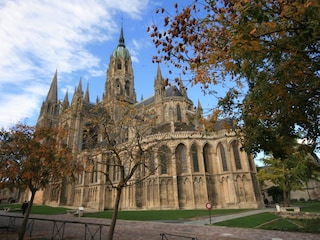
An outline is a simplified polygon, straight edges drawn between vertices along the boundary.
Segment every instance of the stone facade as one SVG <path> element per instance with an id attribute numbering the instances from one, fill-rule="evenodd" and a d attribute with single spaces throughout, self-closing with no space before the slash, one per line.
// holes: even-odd
<path id="1" fill-rule="evenodd" d="M 154 85 L 154 96 L 137 103 L 134 85 L 134 77 L 130 55 L 125 46 L 122 28 L 118 44 L 111 55 L 106 77 L 105 87 L 102 100 L 92 104 L 89 99 L 89 88 L 83 93 L 81 79 L 69 105 L 68 92 L 60 105 L 57 95 L 57 71 L 55 74 L 47 98 L 43 103 L 37 125 L 51 124 L 64 126 L 69 132 L 67 141 L 77 155 L 79 159 L 86 157 L 87 150 L 85 135 L 87 120 L 84 116 L 96 105 L 104 106 L 104 111 L 110 111 L 108 104 L 120 98 L 143 112 L 151 113 L 155 116 L 154 131 L 145 137 L 151 141 L 157 138 L 162 141 L 154 152 L 154 162 L 167 161 L 168 165 L 159 168 L 143 181 L 124 188 L 119 209 L 204 209 L 206 203 L 211 202 L 216 208 L 257 208 L 263 205 L 260 189 L 256 176 L 256 168 L 253 159 L 241 150 L 235 133 L 223 127 L 224 123 L 230 125 L 230 121 L 225 120 L 218 123 L 214 132 L 208 132 L 199 120 L 203 110 L 199 101 L 197 108 L 189 98 L 181 80 L 178 86 L 166 86 L 159 64 L 155 72 Z M 88 207 L 100 210 L 113 208 L 116 191 L 106 182 L 105 175 L 97 173 L 80 173 L 77 183 L 68 184 L 64 181 L 49 186 L 43 195 L 43 203 L 54 205 L 67 205 Z M 96 160 L 102 159 L 106 153 L 102 151 L 96 154 Z M 160 150 L 166 153 L 161 155 Z M 96 137 L 101 140 L 101 135 Z"/>

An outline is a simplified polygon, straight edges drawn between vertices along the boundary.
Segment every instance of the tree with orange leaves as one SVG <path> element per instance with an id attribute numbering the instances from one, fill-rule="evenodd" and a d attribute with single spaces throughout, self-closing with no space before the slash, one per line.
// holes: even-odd
<path id="1" fill-rule="evenodd" d="M 164 14 L 164 22 L 162 27 L 151 25 L 148 30 L 158 50 L 159 55 L 154 57 L 154 61 L 163 61 L 180 69 L 183 73 L 191 71 L 194 77 L 191 81 L 195 84 L 200 83 L 205 90 L 210 84 L 223 84 L 227 81 L 232 81 L 236 83 L 218 103 L 220 112 L 230 114 L 238 119 L 244 134 L 243 145 L 248 152 L 255 153 L 262 151 L 271 154 L 276 158 L 286 159 L 292 151 L 292 147 L 298 138 L 308 140 L 309 152 L 313 152 L 319 144 L 320 86 L 320 2 L 313 0 L 298 1 L 278 0 L 236 0 L 192 0 L 188 6 L 182 8 L 175 3 L 175 15 L 169 15 L 165 9 L 157 9 L 158 14 Z M 247 87 L 248 91 L 243 95 L 242 85 Z"/>
<path id="2" fill-rule="evenodd" d="M 64 143 L 64 131 L 57 128 L 49 128 L 43 127 L 39 128 L 18 124 L 8 130 L 1 129 L 0 134 L 0 187 L 17 188 L 23 190 L 29 189 L 31 193 L 30 200 L 19 235 L 19 239 L 23 240 L 26 229 L 26 226 L 32 206 L 35 195 L 38 190 L 43 189 L 51 182 L 60 180 L 67 175 L 72 179 L 78 168 L 70 149 Z"/>

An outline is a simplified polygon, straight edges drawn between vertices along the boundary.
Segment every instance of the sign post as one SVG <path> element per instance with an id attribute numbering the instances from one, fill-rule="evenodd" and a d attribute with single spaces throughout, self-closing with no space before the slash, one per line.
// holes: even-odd
<path id="1" fill-rule="evenodd" d="M 210 225 L 211 223 L 211 212 L 213 205 L 212 207 L 212 203 L 208 202 L 206 204 L 206 208 L 208 209 L 209 213 Z"/>

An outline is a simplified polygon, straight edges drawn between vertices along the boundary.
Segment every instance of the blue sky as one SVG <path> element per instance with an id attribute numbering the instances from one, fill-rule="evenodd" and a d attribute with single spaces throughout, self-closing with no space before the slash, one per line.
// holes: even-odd
<path id="1" fill-rule="evenodd" d="M 146 28 L 154 23 L 162 27 L 163 15 L 154 13 L 157 8 L 162 7 L 174 14 L 173 2 L 169 1 L 127 0 L 118 1 L 110 0 L 53 0 L 5 0 L 0 2 L 0 117 L 0 127 L 7 127 L 20 121 L 32 125 L 36 123 L 42 102 L 45 98 L 54 74 L 57 69 L 58 75 L 59 99 L 63 99 L 65 92 L 69 91 L 69 101 L 81 77 L 84 90 L 89 83 L 90 101 L 95 102 L 97 95 L 101 100 L 104 88 L 105 78 L 110 56 L 117 44 L 122 22 L 124 29 L 125 43 L 132 57 L 135 77 L 135 86 L 138 102 L 142 97 L 146 98 L 153 95 L 153 81 L 156 74 L 157 65 L 152 63 L 152 56 L 156 54 L 156 50 Z M 204 96 L 199 87 L 188 87 L 188 93 L 196 106 L 199 98 L 203 107 L 207 109 L 212 108 L 214 99 L 212 96 Z M 163 75 L 170 78 L 179 77 L 179 70 L 173 71 L 173 75 L 169 75 L 166 67 L 162 66 Z M 181 7 L 191 1 L 177 1 Z M 187 85 L 189 76 L 181 76 Z"/>
<path id="2" fill-rule="evenodd" d="M 98 95 L 100 100 L 104 91 L 105 78 L 110 56 L 117 45 L 122 23 L 124 28 L 125 43 L 132 57 L 135 77 L 135 87 L 137 100 L 153 95 L 153 85 L 158 65 L 152 63 L 152 56 L 156 55 L 157 51 L 146 29 L 153 23 L 159 26 L 163 25 L 163 15 L 154 13 L 157 8 L 164 7 L 168 13 L 174 15 L 173 3 L 177 2 L 180 7 L 186 6 L 193 0 L 179 0 L 175 1 L 159 0 L 124 0 L 118 1 L 108 0 L 3 0 L 0 3 L 0 122 L 0 127 L 6 128 L 19 122 L 35 125 L 39 114 L 41 105 L 46 97 L 53 77 L 56 70 L 58 71 L 58 96 L 62 101 L 67 90 L 69 94 L 69 101 L 71 101 L 74 90 L 82 78 L 83 91 L 89 83 L 90 101 L 94 103 Z M 181 75 L 188 90 L 188 95 L 196 106 L 199 99 L 206 114 L 216 103 L 216 98 L 202 93 L 199 86 L 191 87 L 189 83 L 190 75 Z M 179 70 L 173 70 L 173 74 L 169 76 L 167 67 L 162 65 L 162 75 L 171 79 L 181 76 Z M 217 85 L 210 88 L 217 89 Z"/>

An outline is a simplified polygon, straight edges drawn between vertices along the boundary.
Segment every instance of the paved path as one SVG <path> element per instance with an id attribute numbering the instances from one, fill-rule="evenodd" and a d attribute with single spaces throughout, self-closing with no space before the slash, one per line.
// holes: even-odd
<path id="1" fill-rule="evenodd" d="M 167 240 L 183 240 L 187 238 L 174 237 L 170 235 L 177 235 L 188 236 L 190 240 L 192 236 L 198 240 L 316 240 L 320 239 L 320 234 L 314 234 L 290 232 L 270 231 L 255 229 L 234 228 L 213 226 L 206 226 L 209 219 L 204 220 L 190 221 L 186 221 L 178 223 L 166 222 L 150 222 L 132 221 L 118 220 L 115 231 L 114 240 L 162 240 L 160 233 L 167 233 Z M 46 216 L 40 215 L 31 215 L 35 217 L 43 218 L 45 220 L 39 221 L 35 221 L 33 236 L 39 236 L 31 239 L 50 239 L 53 224 L 45 219 L 52 220 L 61 221 L 71 221 L 66 224 L 66 229 L 64 233 L 64 239 L 76 240 L 77 239 L 84 239 L 85 232 L 84 228 L 84 224 L 76 224 L 70 222 L 76 222 L 102 224 L 110 225 L 110 220 L 106 219 L 88 218 L 84 217 L 80 218 L 65 214 L 63 215 Z M 257 210 L 236 214 L 211 218 L 212 222 L 221 221 L 254 214 L 264 211 L 271 211 L 268 209 Z M 21 214 L 15 213 L 8 213 L 0 212 L 0 225 L 7 223 L 8 218 L 5 214 L 12 216 L 21 216 Z M 104 226 L 102 229 L 102 239 L 106 239 L 108 227 Z M 8 238 L 0 229 L 0 239 L 17 239 L 16 237 Z M 17 219 L 17 225 L 20 223 Z M 94 232 L 94 229 L 89 230 Z"/>

